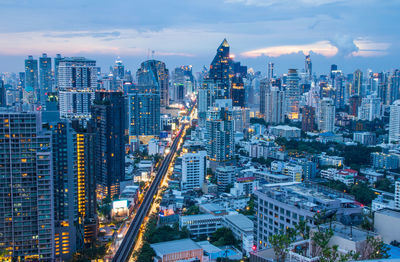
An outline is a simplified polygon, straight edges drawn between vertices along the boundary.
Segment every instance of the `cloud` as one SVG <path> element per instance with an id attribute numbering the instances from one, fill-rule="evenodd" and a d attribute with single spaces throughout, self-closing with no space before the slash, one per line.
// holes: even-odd
<path id="1" fill-rule="evenodd" d="M 266 7 L 276 5 L 285 5 L 289 7 L 293 7 L 293 5 L 295 5 L 318 6 L 335 3 L 340 2 L 344 2 L 344 0 L 225 0 L 225 3 L 236 4 L 242 4 L 250 6 L 262 6 Z"/>
<path id="2" fill-rule="evenodd" d="M 358 46 L 354 43 L 354 38 L 348 35 L 336 35 L 330 39 L 331 44 L 335 46 L 338 50 L 338 53 L 336 53 L 340 56 L 350 56 L 353 52 L 357 52 L 359 50 Z"/>
<path id="3" fill-rule="evenodd" d="M 359 38 L 353 41 L 358 48 L 359 49 L 356 51 L 352 52 L 352 56 L 369 57 L 383 56 L 388 54 L 388 51 L 387 51 L 390 46 L 390 44 L 389 43 L 379 42 L 375 42 L 365 38 Z"/>
<path id="4" fill-rule="evenodd" d="M 46 34 L 42 35 L 45 37 L 62 38 L 76 38 L 87 37 L 100 38 L 119 37 L 121 33 L 119 31 L 107 32 L 90 32 L 86 31 L 88 32 L 67 33 L 54 33 Z"/>
<path id="5" fill-rule="evenodd" d="M 245 57 L 257 57 L 263 55 L 273 57 L 280 57 L 278 56 L 289 54 L 301 52 L 306 55 L 311 52 L 322 55 L 327 57 L 331 57 L 337 55 L 338 49 L 328 41 L 319 41 L 314 43 L 302 45 L 285 45 L 268 47 L 249 51 L 240 54 Z"/>

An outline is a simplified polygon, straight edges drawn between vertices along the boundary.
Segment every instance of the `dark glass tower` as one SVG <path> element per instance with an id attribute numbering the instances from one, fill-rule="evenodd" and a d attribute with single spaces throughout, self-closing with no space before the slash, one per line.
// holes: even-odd
<path id="1" fill-rule="evenodd" d="M 52 71 L 51 58 L 46 56 L 48 55 L 44 53 L 39 59 L 39 63 L 40 83 L 40 87 L 39 98 L 42 105 L 44 105 L 46 101 L 46 97 L 48 93 L 52 92 Z"/>
<path id="2" fill-rule="evenodd" d="M 125 100 L 122 92 L 116 92 L 96 91 L 94 103 L 92 107 L 92 113 L 91 126 L 96 136 L 95 150 L 97 193 L 103 198 L 108 196 L 112 197 L 120 192 L 119 188 L 120 182 L 124 180 L 125 176 Z"/>
<path id="3" fill-rule="evenodd" d="M 24 98 L 24 102 L 26 103 L 30 103 L 32 104 L 37 102 L 37 97 L 39 89 L 38 78 L 38 61 L 31 56 L 29 56 L 25 61 L 25 77 Z"/>
<path id="4" fill-rule="evenodd" d="M 229 82 L 231 67 L 231 60 L 229 54 L 230 46 L 225 38 L 218 48 L 215 56 L 213 60 L 210 65 L 209 78 L 213 80 L 217 83 L 220 88 L 224 90 L 224 98 L 228 98 L 229 94 Z"/>
<path id="5" fill-rule="evenodd" d="M 142 63 L 136 74 L 139 90 L 139 91 L 144 92 L 143 87 L 147 88 L 151 87 L 151 92 L 158 93 L 160 94 L 160 105 L 164 107 L 169 106 L 169 95 L 168 91 L 169 81 L 169 72 L 164 62 L 159 61 L 155 60 L 149 60 Z"/>

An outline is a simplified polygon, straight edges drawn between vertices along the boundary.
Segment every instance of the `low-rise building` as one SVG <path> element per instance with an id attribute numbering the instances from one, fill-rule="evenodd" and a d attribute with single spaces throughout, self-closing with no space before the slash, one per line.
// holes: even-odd
<path id="1" fill-rule="evenodd" d="M 371 154 L 371 160 L 373 168 L 380 169 L 394 169 L 398 168 L 399 164 L 399 160 L 397 156 L 380 152 L 375 152 Z"/>
<path id="2" fill-rule="evenodd" d="M 301 135 L 301 129 L 299 129 L 299 128 L 286 125 L 280 125 L 276 126 L 273 126 L 269 128 L 269 131 L 271 135 L 282 137 L 289 139 L 294 138 L 299 138 Z"/>
<path id="3" fill-rule="evenodd" d="M 150 246 L 154 251 L 156 255 L 154 258 L 154 262 L 165 262 L 188 261 L 194 261 L 203 262 L 203 250 L 197 243 L 190 239 L 182 239 L 180 240 L 170 241 L 152 244 Z"/>
<path id="4" fill-rule="evenodd" d="M 244 177 L 240 178 L 237 178 L 236 182 L 234 184 L 233 188 L 230 189 L 230 193 L 235 196 L 248 196 L 252 194 L 258 187 L 258 179 L 257 181 L 255 177 Z"/>
<path id="5" fill-rule="evenodd" d="M 336 216 L 339 221 L 351 219 L 354 225 L 359 224 L 362 220 L 362 208 L 349 196 L 343 193 L 317 185 L 309 183 L 297 183 L 293 182 L 282 184 L 269 184 L 265 185 L 254 193 L 256 217 L 255 224 L 255 232 L 254 236 L 258 249 L 265 249 L 268 245 L 268 238 L 272 235 L 276 234 L 287 228 L 293 228 L 299 221 L 304 220 L 313 225 L 314 215 L 319 212 L 327 211 L 336 212 Z"/>
<path id="6" fill-rule="evenodd" d="M 382 209 L 375 212 L 374 217 L 374 229 L 376 233 L 378 233 L 386 244 L 390 244 L 392 241 L 396 241 L 400 242 L 400 227 L 397 225 L 400 225 L 400 211 L 397 211 L 389 209 Z"/>
<path id="7" fill-rule="evenodd" d="M 252 250 L 253 242 L 253 236 L 254 224 L 250 219 L 245 216 L 241 214 L 238 214 L 234 215 L 229 215 L 225 216 L 223 222 L 223 226 L 231 229 L 236 239 L 239 240 L 242 245 L 242 251 L 243 251 L 248 255 L 251 250 Z"/>
<path id="8" fill-rule="evenodd" d="M 216 216 L 209 214 L 201 214 L 197 215 L 181 216 L 179 219 L 179 226 L 182 230 L 185 226 L 189 232 L 191 236 L 197 237 L 208 236 L 213 233 L 219 228 L 222 227 L 222 223 L 223 217 L 221 216 Z"/>
<path id="9" fill-rule="evenodd" d="M 371 132 L 356 132 L 354 133 L 353 134 L 353 141 L 365 145 L 376 145 L 376 134 Z"/>
<path id="10" fill-rule="evenodd" d="M 327 155 L 324 153 L 318 156 L 318 161 L 320 166 L 329 166 L 342 167 L 344 163 L 344 157 L 335 156 L 331 156 Z"/>

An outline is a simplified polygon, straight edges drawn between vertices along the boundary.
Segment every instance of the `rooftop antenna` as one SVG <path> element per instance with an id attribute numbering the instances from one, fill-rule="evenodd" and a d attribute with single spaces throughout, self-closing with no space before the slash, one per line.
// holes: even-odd
<path id="1" fill-rule="evenodd" d="M 154 59 L 155 50 L 152 50 L 152 59 Z"/>

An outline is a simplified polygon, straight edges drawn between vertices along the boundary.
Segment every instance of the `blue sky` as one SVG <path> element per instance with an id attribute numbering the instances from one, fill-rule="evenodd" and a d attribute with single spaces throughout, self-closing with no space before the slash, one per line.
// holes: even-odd
<path id="1" fill-rule="evenodd" d="M 392 0 L 257 0 L 150 0 L 143 1 L 133 0 L 95 0 L 0 0 L 0 71 L 23 71 L 23 58 L 30 54 L 38 57 L 43 51 L 53 57 L 57 52 L 67 56 L 86 56 L 97 60 L 104 72 L 119 55 L 130 70 L 135 70 L 142 60 L 146 59 L 150 50 L 154 50 L 154 57 L 166 62 L 170 69 L 182 64 L 192 64 L 197 71 L 204 65 L 209 65 L 220 42 L 226 37 L 237 60 L 264 73 L 268 61 L 275 62 L 278 73 L 286 72 L 289 67 L 304 68 L 304 54 L 311 52 L 314 70 L 319 73 L 327 72 L 330 64 L 335 63 L 347 73 L 359 68 L 365 70 L 369 68 L 377 71 L 398 68 L 400 57 L 400 32 L 399 21 L 400 1 Z"/>

